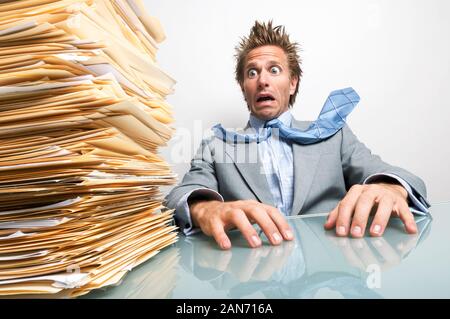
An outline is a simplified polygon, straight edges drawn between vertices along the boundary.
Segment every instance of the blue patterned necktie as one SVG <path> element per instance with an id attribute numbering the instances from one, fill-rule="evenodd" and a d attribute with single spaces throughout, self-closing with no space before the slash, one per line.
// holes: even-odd
<path id="1" fill-rule="evenodd" d="M 277 130 L 280 137 L 299 144 L 313 144 L 330 137 L 335 134 L 344 126 L 346 117 L 354 108 L 360 100 L 359 95 L 351 88 L 344 88 L 346 89 L 337 90 L 330 93 L 321 111 L 317 120 L 311 123 L 309 127 L 304 131 L 294 128 L 287 127 L 277 118 L 266 122 L 264 130 L 259 134 L 241 134 L 225 130 L 220 123 L 215 125 L 212 129 L 216 137 L 220 138 L 226 142 L 236 143 L 248 143 L 255 142 L 259 143 L 271 137 L 273 128 Z"/>

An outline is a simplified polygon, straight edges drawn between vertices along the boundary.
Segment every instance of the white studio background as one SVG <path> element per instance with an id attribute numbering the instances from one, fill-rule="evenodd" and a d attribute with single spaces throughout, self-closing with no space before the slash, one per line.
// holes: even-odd
<path id="1" fill-rule="evenodd" d="M 189 162 L 199 145 L 202 135 L 214 124 L 220 123 L 229 128 L 243 127 L 248 119 L 248 112 L 240 90 L 234 79 L 234 49 L 241 36 L 247 35 L 255 20 L 266 21 L 272 18 L 275 25 L 283 24 L 293 40 L 301 45 L 302 68 L 304 72 L 300 85 L 300 91 L 292 111 L 296 119 L 315 120 L 330 90 L 352 86 L 359 94 L 362 100 L 348 118 L 348 123 L 357 136 L 376 154 L 389 163 L 409 170 L 422 178 L 427 185 L 429 198 L 434 203 L 450 200 L 450 140 L 450 103 L 448 97 L 450 78 L 450 0 L 307 0 L 303 1 L 281 0 L 236 1 L 232 0 L 144 0 L 149 13 L 159 19 L 164 28 L 167 38 L 160 46 L 157 57 L 159 66 L 177 81 L 174 94 L 168 97 L 168 102 L 173 106 L 177 133 L 166 148 L 161 149 L 161 155 L 172 165 L 180 180 L 189 168 Z"/>

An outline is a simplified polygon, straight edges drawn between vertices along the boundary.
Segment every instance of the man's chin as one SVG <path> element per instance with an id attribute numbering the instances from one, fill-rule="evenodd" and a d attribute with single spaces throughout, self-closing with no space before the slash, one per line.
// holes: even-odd
<path id="1" fill-rule="evenodd" d="M 259 119 L 267 121 L 277 117 L 278 115 L 279 117 L 279 112 L 273 108 L 271 107 L 265 107 L 255 111 L 257 112 L 253 111 L 252 113 L 255 117 L 259 118 Z"/>

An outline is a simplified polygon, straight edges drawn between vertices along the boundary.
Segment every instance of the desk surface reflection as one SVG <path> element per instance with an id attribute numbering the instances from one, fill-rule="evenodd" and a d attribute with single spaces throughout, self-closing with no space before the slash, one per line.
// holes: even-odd
<path id="1" fill-rule="evenodd" d="M 147 262 L 130 272 L 118 286 L 106 288 L 91 292 L 84 298 L 450 298 L 450 259 L 447 246 L 450 242 L 450 202 L 432 205 L 432 218 L 416 217 L 419 233 L 415 235 L 406 235 L 400 220 L 392 219 L 383 237 L 373 238 L 369 236 L 359 239 L 336 237 L 333 231 L 324 231 L 323 225 L 326 218 L 325 214 L 293 217 L 288 220 L 295 230 L 296 240 L 275 247 L 265 243 L 262 248 L 250 249 L 238 232 L 230 233 L 233 247 L 230 251 L 221 251 L 211 238 L 201 235 L 189 237 L 180 236 L 179 241 Z"/>

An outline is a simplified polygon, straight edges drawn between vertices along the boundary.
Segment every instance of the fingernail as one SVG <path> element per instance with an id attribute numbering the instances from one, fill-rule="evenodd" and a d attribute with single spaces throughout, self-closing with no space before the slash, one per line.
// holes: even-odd
<path id="1" fill-rule="evenodd" d="M 229 240 L 226 239 L 222 241 L 221 244 L 222 249 L 229 249 L 231 246 L 231 244 Z"/>
<path id="2" fill-rule="evenodd" d="M 291 240 L 293 239 L 293 233 L 289 230 L 287 230 L 284 232 L 286 239 Z"/>
<path id="3" fill-rule="evenodd" d="M 353 236 L 354 235 L 358 235 L 357 236 L 361 235 L 361 227 L 357 226 L 355 226 L 352 231 Z"/>
<path id="4" fill-rule="evenodd" d="M 275 243 L 280 243 L 282 239 L 281 240 L 281 236 L 277 233 L 274 233 L 273 235 L 273 239 Z"/>
<path id="5" fill-rule="evenodd" d="M 378 234 L 381 232 L 381 226 L 379 225 L 375 225 L 373 228 L 373 233 Z"/>
<path id="6" fill-rule="evenodd" d="M 343 226 L 339 226 L 337 230 L 338 234 L 341 235 L 345 235 L 345 227 Z"/>
<path id="7" fill-rule="evenodd" d="M 255 235 L 254 234 L 251 238 L 252 241 L 254 245 L 255 246 L 257 247 L 261 245 L 261 241 L 259 237 Z"/>

